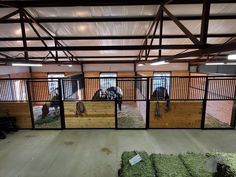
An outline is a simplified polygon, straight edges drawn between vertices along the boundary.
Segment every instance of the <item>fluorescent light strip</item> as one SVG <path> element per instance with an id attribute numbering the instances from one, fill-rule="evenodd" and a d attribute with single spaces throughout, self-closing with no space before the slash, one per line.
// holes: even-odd
<path id="1" fill-rule="evenodd" d="M 205 63 L 205 65 L 236 65 L 236 62 L 231 62 L 233 63 Z"/>
<path id="2" fill-rule="evenodd" d="M 138 63 L 140 64 L 136 65 L 140 67 L 146 65 L 142 63 Z"/>
<path id="3" fill-rule="evenodd" d="M 152 63 L 149 65 L 155 66 L 156 65 L 160 65 L 169 64 L 169 62 L 163 61 L 159 61 L 157 62 Z"/>
<path id="4" fill-rule="evenodd" d="M 236 54 L 230 54 L 232 55 L 228 55 L 228 58 L 227 56 L 228 60 L 236 60 Z"/>
<path id="5" fill-rule="evenodd" d="M 236 65 L 236 62 L 231 62 L 233 63 L 226 63 L 226 65 Z"/>
<path id="6" fill-rule="evenodd" d="M 226 63 L 205 63 L 205 65 L 224 65 Z"/>
<path id="7" fill-rule="evenodd" d="M 12 63 L 12 66 L 31 66 L 40 67 L 43 65 L 41 64 L 27 63 Z"/>

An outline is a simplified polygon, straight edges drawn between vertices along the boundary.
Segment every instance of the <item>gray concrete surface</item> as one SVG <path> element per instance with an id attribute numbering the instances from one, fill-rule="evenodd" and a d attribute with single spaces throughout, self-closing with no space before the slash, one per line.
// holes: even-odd
<path id="1" fill-rule="evenodd" d="M 201 152 L 217 151 L 232 152 L 236 152 L 236 132 L 232 130 L 146 130 L 88 130 L 37 131 L 26 130 L 8 135 L 8 139 L 0 140 L 0 177 L 117 177 L 117 172 L 120 165 L 120 157 L 123 151 L 138 150 L 144 150 L 150 153 L 179 153 L 188 151 Z"/>

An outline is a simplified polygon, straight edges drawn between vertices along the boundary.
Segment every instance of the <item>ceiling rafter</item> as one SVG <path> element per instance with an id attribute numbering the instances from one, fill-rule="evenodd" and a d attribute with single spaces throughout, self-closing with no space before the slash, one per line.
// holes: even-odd
<path id="1" fill-rule="evenodd" d="M 138 56 L 134 55 L 118 55 L 114 56 L 110 55 L 111 56 L 80 56 L 81 59 L 108 59 L 106 58 L 110 59 L 121 58 L 119 59 L 124 58 L 132 58 L 134 59 Z M 42 60 L 46 58 L 44 57 L 37 57 L 29 56 L 29 59 L 34 60 L 42 59 Z M 217 57 L 227 58 L 227 55 L 222 54 L 218 54 Z M 5 57 L 0 59 L 3 59 L 7 57 L 10 58 L 12 58 L 12 57 L 5 55 L 7 54 L 0 53 L 0 55 L 4 56 Z M 150 55 L 149 58 L 157 58 L 160 56 L 158 55 Z M 58 56 L 58 59 L 65 59 L 68 57 L 64 56 Z M 171 55 L 163 55 L 161 56 L 166 58 L 171 57 Z M 14 59 L 24 59 L 24 57 L 14 57 Z M 54 57 L 48 56 L 47 59 L 54 59 Z M 212 57 L 216 55 L 214 55 L 209 55 L 209 57 Z M 144 57 L 145 57 L 145 55 L 141 56 Z"/>
<path id="2" fill-rule="evenodd" d="M 0 3 L 0 7 L 56 7 L 78 6 L 109 6 L 128 5 L 159 5 L 163 3 L 165 1 L 158 0 L 160 1 L 154 0 L 144 0 L 146 1 L 140 0 L 131 0 L 127 1 L 113 0 L 111 1 L 97 0 L 90 1 L 86 0 L 79 0 L 81 1 L 74 0 L 70 0 L 68 4 L 68 0 L 52 1 L 47 1 L 43 0 L 43 1 L 38 0 L 30 1 L 17 1 L 11 0 L 13 1 L 1 1 Z M 176 0 L 169 3 L 172 4 L 202 4 L 202 0 Z M 219 3 L 217 4 L 226 3 L 235 3 L 235 0 L 212 0 L 212 3 Z"/>
<path id="3" fill-rule="evenodd" d="M 15 10 L 17 11 L 14 11 L 0 18 L 0 22 L 2 22 L 12 17 L 13 16 L 14 16 L 19 13 L 19 10 Z"/>
<path id="4" fill-rule="evenodd" d="M 121 45 L 101 46 L 61 46 L 55 47 L 51 46 L 47 47 L 0 47 L 0 51 L 50 51 L 48 50 L 55 51 L 84 51 L 103 50 L 143 50 L 148 49 L 152 50 L 159 49 L 195 49 L 204 48 L 205 46 L 206 45 L 196 44 L 198 45 L 193 45 L 189 44 L 191 45 L 160 45 L 162 46 L 156 45 L 151 45 L 153 46 L 146 45 L 148 46 L 142 45 L 127 45 L 125 46 Z M 212 46 L 217 46 L 221 44 L 215 44 Z M 208 45 L 206 46 L 211 46 L 212 45 Z"/>
<path id="5" fill-rule="evenodd" d="M 160 12 L 158 16 L 158 19 L 157 19 L 155 27 L 153 33 L 151 40 L 149 45 L 152 45 L 154 40 L 154 37 L 156 33 L 159 23 L 160 22 L 162 13 L 163 13 L 162 8 L 160 8 Z M 148 59 L 150 53 L 150 49 L 149 49 L 147 50 L 146 51 L 145 60 L 149 60 Z M 146 37 L 146 41 L 148 41 L 149 35 Z"/>
<path id="6" fill-rule="evenodd" d="M 34 18 L 30 13 L 25 10 L 24 9 L 24 13 L 35 23 L 47 34 L 51 37 L 51 39 L 55 41 L 55 39 L 53 35 L 42 25 L 40 23 L 36 22 Z M 66 50 L 62 50 L 64 54 L 68 57 L 69 60 L 73 60 L 74 59 L 74 55 L 69 51 L 68 50 L 64 51 Z M 63 47 L 65 47 L 58 41 L 57 40 L 57 44 Z M 71 56 L 70 58 L 66 52 L 68 52 Z M 78 59 L 79 58 L 75 58 L 77 61 Z M 56 49 L 56 46 L 55 47 Z"/>
<path id="7" fill-rule="evenodd" d="M 162 6 L 164 12 L 168 15 L 168 17 L 172 19 L 177 26 L 181 29 L 194 44 L 201 44 L 201 42 L 187 29 L 174 15 L 168 10 L 163 6 L 163 8 Z"/>
<path id="8" fill-rule="evenodd" d="M 218 45 L 213 45 L 204 49 L 201 49 L 193 51 L 187 52 L 180 54 L 175 55 L 168 60 L 171 61 L 172 61 L 177 58 L 183 58 L 197 56 L 197 57 L 205 55 L 217 53 L 222 52 L 226 52 L 231 51 L 236 49 L 236 42 L 232 43 L 230 43 Z"/>
<path id="9" fill-rule="evenodd" d="M 24 20 L 23 9 L 19 9 L 20 17 L 21 33 L 22 31 L 23 46 L 25 48 L 27 48 L 27 42 L 26 38 L 25 25 Z M 26 60 L 28 60 L 28 51 L 26 50 L 24 50 L 24 55 Z"/>
<path id="10" fill-rule="evenodd" d="M 160 20 L 160 24 L 159 35 L 160 36 L 159 39 L 159 45 L 161 46 L 162 45 L 163 31 L 163 15 L 164 17 L 163 7 L 161 10 Z M 158 53 L 160 59 L 162 55 L 162 51 L 160 48 L 158 52 Z"/>
<path id="11" fill-rule="evenodd" d="M 41 41 L 45 47 L 48 47 L 46 43 L 41 37 L 41 36 L 34 26 L 30 20 L 29 23 L 29 24 L 35 33 Z M 52 57 L 54 57 L 55 60 L 57 60 L 53 53 L 50 51 L 48 52 L 50 53 Z M 27 19 L 28 19 L 27 15 L 24 13 L 23 12 L 23 16 Z"/>
<path id="12" fill-rule="evenodd" d="M 140 16 L 126 17 L 122 17 L 116 16 L 118 17 L 66 17 L 68 18 L 62 17 L 39 17 L 35 17 L 35 21 L 39 23 L 78 23 L 87 22 L 91 23 L 96 22 L 140 22 L 153 21 L 155 20 L 155 16 L 144 16 L 138 17 Z M 234 14 L 228 14 L 224 15 L 210 15 L 209 18 L 211 20 L 232 20 L 236 19 L 236 15 Z M 190 16 L 192 15 L 184 16 L 176 15 L 175 18 L 180 21 L 191 20 L 201 21 L 202 20 L 202 16 L 200 15 L 196 15 Z M 0 23 L 19 23 L 20 21 L 20 19 L 7 19 L 0 21 Z M 163 19 L 165 21 L 171 21 L 171 20 L 168 16 L 164 16 Z M 26 19 L 25 22 L 27 22 L 32 21 Z"/>
<path id="13" fill-rule="evenodd" d="M 207 43 L 207 38 L 208 30 L 209 22 L 210 8 L 211 4 L 210 1 L 212 0 L 203 0 L 203 6 L 202 15 L 201 30 L 200 41 L 203 43 Z"/>
<path id="14" fill-rule="evenodd" d="M 213 3 L 235 3 L 235 0 L 196 0 L 192 1 L 186 0 L 178 0 L 172 1 L 165 0 L 157 2 L 153 0 L 147 0 L 148 3 L 161 4 L 161 10 L 165 12 L 168 16 L 163 16 L 163 12 L 158 16 L 124 17 L 106 17 L 72 18 L 46 18 L 38 17 L 40 18 L 33 17 L 30 13 L 23 9 L 22 2 L 10 1 L 4 4 L 4 2 L 0 2 L 0 6 L 16 7 L 21 8 L 6 15 L 0 19 L 0 23 L 18 23 L 21 25 L 22 33 L 22 37 L 12 37 L 8 38 L 0 37 L 0 41 L 12 41 L 21 40 L 23 43 L 23 47 L 0 47 L 0 51 L 4 52 L 11 51 L 23 51 L 25 57 L 14 57 L 4 56 L 0 60 L 4 60 L 9 59 L 9 61 L 18 60 L 16 59 L 23 61 L 28 59 L 33 60 L 36 62 L 41 62 L 36 60 L 40 57 L 30 57 L 27 52 L 34 51 L 48 51 L 51 55 L 46 57 L 50 61 L 42 60 L 46 63 L 51 63 L 53 58 L 55 59 L 54 63 L 60 63 L 59 59 L 69 58 L 68 62 L 81 63 L 77 58 L 89 58 L 94 56 L 88 56 L 82 57 L 73 55 L 70 51 L 112 50 L 140 50 L 139 60 L 144 57 L 147 62 L 157 61 L 161 59 L 167 59 L 171 62 L 180 61 L 179 58 L 192 57 L 197 56 L 199 61 L 205 60 L 206 56 L 212 56 L 213 61 L 216 56 L 222 55 L 221 52 L 231 51 L 236 49 L 235 43 L 223 44 L 217 44 L 211 45 L 207 44 L 207 39 L 211 37 L 214 38 L 223 37 L 235 37 L 236 34 L 208 34 L 208 28 L 209 20 L 236 19 L 236 14 L 228 15 L 210 15 L 210 5 Z M 150 21 L 154 19 L 152 27 L 146 36 L 141 35 L 139 36 L 65 36 L 53 36 L 41 23 L 76 22 L 107 22 L 111 21 L 114 22 L 125 21 L 129 22 L 134 21 Z M 105 40 L 110 39 L 144 39 L 144 46 L 139 45 L 91 46 L 65 46 L 61 43 L 64 40 L 100 40 L 103 39 Z M 174 16 L 168 9 L 163 6 L 166 2 L 172 4 L 203 4 L 202 15 L 178 16 Z M 163 35 L 163 22 L 168 20 L 172 20 L 186 35 Z M 196 35 L 191 33 L 181 22 L 183 20 L 201 20 L 201 33 Z M 161 40 L 165 38 L 168 39 L 189 38 L 195 45 L 163 45 Z M 184 49 L 186 50 L 176 55 L 168 56 L 162 55 L 162 49 Z M 37 37 L 27 37 L 24 24 L 28 22 L 35 33 L 36 33 Z M 30 40 L 41 41 L 44 45 L 44 47 L 31 47 L 27 46 L 27 41 Z M 74 4 L 86 5 L 94 3 L 98 5 L 106 2 L 96 0 L 93 2 L 83 0 L 78 2 L 74 2 Z M 56 4 L 45 2 L 36 2 L 36 6 L 51 7 L 57 6 Z M 40 35 L 34 26 L 34 24 L 38 25 L 41 29 L 49 35 L 49 37 Z M 45 40 L 54 40 L 54 46 L 47 46 Z M 120 2 L 124 5 L 131 5 L 136 2 L 132 0 L 129 2 Z M 158 50 L 158 55 L 149 55 L 151 50 Z M 21 14 L 19 19 L 8 19 L 17 14 L 17 13 Z M 124 58 L 124 56 L 105 56 L 107 58 Z M 152 45 L 154 40 L 159 38 L 159 45 Z M 107 2 L 106 6 L 111 3 L 114 5 L 120 3 L 116 0 L 113 2 Z M 160 28 L 159 35 L 155 35 L 158 25 L 160 23 Z M 58 56 L 58 51 L 63 51 L 66 56 Z M 185 52 L 189 49 L 196 49 L 195 51 Z M 25 7 L 31 7 L 28 1 Z M 146 3 L 139 0 L 135 3 Z M 147 60 L 150 57 L 156 58 L 153 60 Z M 96 56 L 93 58 L 102 58 L 103 56 Z M 123 60 L 116 60 L 113 62 L 119 62 Z M 148 39 L 152 40 L 148 45 Z M 142 54 L 145 49 L 145 55 Z M 55 51 L 55 57 L 52 51 Z M 200 37 L 200 41 L 196 39 Z M 96 60 L 88 62 L 96 62 Z M 68 61 L 61 61 L 64 63 Z M 103 60 L 99 60 L 101 63 Z"/>
<path id="15" fill-rule="evenodd" d="M 129 36 L 55 36 L 53 37 L 57 40 L 123 40 L 127 39 L 128 40 L 140 39 L 144 39 L 147 37 L 143 35 L 131 35 Z M 151 39 L 152 37 L 154 38 L 158 38 L 162 37 L 164 39 L 176 39 L 187 38 L 187 36 L 186 35 L 172 34 L 168 35 L 162 34 L 162 36 L 158 35 L 152 36 L 154 35 L 151 35 L 147 38 Z M 236 34 L 230 33 L 223 33 L 221 34 L 207 34 L 207 37 L 210 38 L 227 38 L 231 37 L 236 36 Z M 23 39 L 20 37 L 0 37 L 0 41 L 18 41 Z M 35 41 L 40 40 L 38 37 L 26 37 L 27 41 Z M 52 40 L 52 37 L 42 36 L 40 37 L 44 40 Z M 195 37 L 200 38 L 201 35 L 199 34 L 194 34 Z"/>
<path id="16" fill-rule="evenodd" d="M 161 12 L 161 8 L 159 8 L 154 20 L 153 21 L 149 29 L 148 30 L 148 31 L 144 40 L 143 45 L 147 46 L 148 44 L 148 39 L 153 28 L 155 25 L 155 28 L 153 32 L 153 35 L 151 36 L 154 36 L 156 32 L 160 17 Z M 138 56 L 137 60 L 141 60 L 141 56 L 143 55 L 144 50 L 142 49 L 141 49 Z M 147 52 L 145 48 L 145 58 L 147 59 Z M 152 37 L 150 44 L 151 45 L 152 45 L 153 39 Z"/>

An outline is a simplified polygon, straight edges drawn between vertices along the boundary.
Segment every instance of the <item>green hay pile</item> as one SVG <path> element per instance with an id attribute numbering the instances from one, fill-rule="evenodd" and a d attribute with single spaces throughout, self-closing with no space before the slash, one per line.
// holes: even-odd
<path id="1" fill-rule="evenodd" d="M 130 165 L 129 160 L 130 159 L 136 155 L 137 154 L 133 151 L 134 152 L 125 152 L 123 153 L 121 158 L 122 158 L 120 174 L 120 177 L 154 177 L 155 175 L 154 169 L 153 169 L 151 161 L 148 154 L 145 152 L 138 152 L 139 156 L 140 155 L 142 159 L 143 160 L 138 163 L 132 166 Z"/>
<path id="2" fill-rule="evenodd" d="M 191 176 L 185 167 L 183 163 L 179 157 L 178 156 L 178 155 L 157 154 L 156 154 L 152 154 L 151 157 L 156 173 L 156 176 L 159 177 L 187 177 Z"/>
<path id="3" fill-rule="evenodd" d="M 196 177 L 211 177 L 215 176 L 215 174 L 207 169 L 207 162 L 211 157 L 207 157 L 206 155 L 202 154 L 191 153 L 187 153 L 185 154 L 180 154 L 179 157 L 180 158 L 187 169 L 191 176 Z"/>
<path id="4" fill-rule="evenodd" d="M 189 153 L 176 155 L 160 154 L 152 154 L 149 159 L 149 155 L 145 152 L 138 152 L 143 160 L 133 166 L 129 165 L 129 160 L 137 154 L 134 152 L 124 152 L 122 155 L 122 160 L 120 173 L 119 177 L 180 177 L 236 177 L 236 153 L 206 153 L 208 154 Z"/>
<path id="5" fill-rule="evenodd" d="M 218 163 L 217 167 L 218 175 L 217 173 L 216 177 L 236 177 L 236 154 L 234 153 L 217 153 L 212 155 L 216 156 L 215 157 Z"/>

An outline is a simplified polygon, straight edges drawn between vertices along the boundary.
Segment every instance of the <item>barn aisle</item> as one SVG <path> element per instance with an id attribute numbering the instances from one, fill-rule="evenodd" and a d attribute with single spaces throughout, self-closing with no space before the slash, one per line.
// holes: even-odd
<path id="1" fill-rule="evenodd" d="M 124 130 L 120 131 L 114 130 L 71 130 L 55 131 L 51 130 L 45 131 L 39 131 L 24 130 L 10 134 L 8 138 L 0 141 L 0 176 L 3 177 L 74 177 L 117 177 L 117 172 L 120 166 L 120 159 L 122 152 L 133 150 L 144 150 L 150 153 L 180 153 L 189 151 L 200 152 L 220 151 L 227 152 L 236 152 L 236 142 L 235 144 L 236 135 L 235 130 L 222 131 L 218 130 L 138 130 Z"/>

